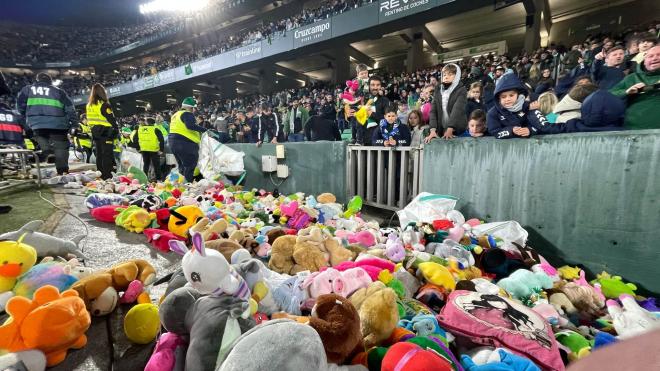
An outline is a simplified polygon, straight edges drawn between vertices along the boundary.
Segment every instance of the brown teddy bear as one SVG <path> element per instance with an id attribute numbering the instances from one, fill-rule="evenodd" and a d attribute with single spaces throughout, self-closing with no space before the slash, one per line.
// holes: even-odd
<path id="1" fill-rule="evenodd" d="M 148 285 L 154 282 L 156 278 L 156 272 L 152 265 L 145 260 L 139 259 L 135 259 L 120 263 L 106 270 L 102 270 L 81 279 L 75 283 L 71 288 L 78 292 L 79 296 L 83 299 L 88 310 L 92 314 L 96 316 L 104 315 L 113 311 L 117 304 L 118 300 L 118 292 L 126 291 L 132 281 L 137 280 L 141 281 L 144 286 Z"/>
<path id="2" fill-rule="evenodd" d="M 336 203 L 336 197 L 331 193 L 323 193 L 317 196 L 317 202 L 322 203 L 320 204 Z"/>
<path id="3" fill-rule="evenodd" d="M 324 233 L 319 227 L 313 226 L 314 227 L 309 227 L 299 231 L 298 235 L 297 242 L 308 242 L 316 246 L 320 251 L 324 253 L 326 260 L 331 266 L 335 266 L 347 260 L 352 260 L 353 256 L 352 252 L 346 249 L 334 238 L 327 232 Z"/>
<path id="4" fill-rule="evenodd" d="M 286 233 L 284 229 L 280 228 L 274 228 L 266 233 L 266 237 L 268 238 L 268 242 L 272 245 L 275 241 L 278 238 L 282 236 L 286 235 Z"/>
<path id="5" fill-rule="evenodd" d="M 364 340 L 364 344 L 367 349 L 378 345 L 389 337 L 396 327 L 399 320 L 396 299 L 396 294 L 391 288 L 387 288 L 382 282 L 378 281 L 372 283 L 369 287 L 358 290 L 350 297 L 350 301 L 358 311 L 361 325 L 361 332 Z"/>
<path id="6" fill-rule="evenodd" d="M 341 365 L 353 354 L 358 352 L 364 350 L 362 335 L 360 328 L 360 318 L 358 312 L 348 299 L 336 294 L 325 294 L 318 297 L 312 310 L 311 317 L 307 316 L 299 316 L 293 315 L 283 312 L 274 313 L 271 319 L 287 318 L 303 324 L 308 324 L 316 330 L 322 340 L 326 354 L 328 363 L 335 363 Z"/>
<path id="7" fill-rule="evenodd" d="M 289 274 L 295 263 L 293 259 L 293 252 L 296 241 L 296 236 L 292 235 L 280 236 L 272 245 L 271 256 L 268 265 L 270 269 L 278 273 Z"/>
<path id="8" fill-rule="evenodd" d="M 341 364 L 352 354 L 357 350 L 363 348 L 362 336 L 360 328 L 360 318 L 358 312 L 348 299 L 335 294 L 328 294 L 319 296 L 312 311 L 312 316 L 309 323 L 319 334 L 323 343 L 329 363 Z"/>
<path id="9" fill-rule="evenodd" d="M 217 239 L 221 238 L 226 231 L 227 231 L 228 225 L 227 221 L 223 219 L 219 219 L 211 223 L 208 217 L 203 218 L 190 228 L 190 232 L 197 232 L 201 234 L 204 241 L 208 241 Z"/>
<path id="10" fill-rule="evenodd" d="M 314 272 L 319 270 L 322 267 L 328 266 L 324 255 L 318 247 L 308 241 L 298 241 L 298 236 L 289 235 L 279 237 L 273 244 L 269 264 L 269 268 L 277 273 L 292 274 L 307 270 Z"/>

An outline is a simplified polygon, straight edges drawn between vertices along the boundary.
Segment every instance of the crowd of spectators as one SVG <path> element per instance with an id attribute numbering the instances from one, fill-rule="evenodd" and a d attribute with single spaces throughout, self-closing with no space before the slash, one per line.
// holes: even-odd
<path id="1" fill-rule="evenodd" d="M 71 95 L 87 95 L 91 86 L 97 82 L 109 86 L 127 82 L 180 66 L 262 40 L 284 35 L 290 30 L 322 20 L 360 6 L 374 0 L 325 0 L 313 9 L 303 9 L 300 13 L 277 21 L 265 22 L 243 30 L 235 34 L 219 36 L 217 40 L 210 39 L 205 43 L 180 52 L 149 57 L 148 61 L 136 67 L 118 69 L 108 73 L 74 77 L 64 80 L 64 89 Z M 144 37 L 176 27 L 181 21 L 181 17 L 172 17 L 136 26 L 91 29 L 71 27 L 63 29 L 46 26 L 33 26 L 27 27 L 10 24 L 0 32 L 0 40 L 5 40 L 7 45 L 13 45 L 9 40 L 29 40 L 29 43 L 20 43 L 13 47 L 7 47 L 0 50 L 0 61 L 5 60 L 16 62 L 41 62 L 78 60 L 129 44 Z M 222 11 L 222 2 L 214 2 L 214 11 Z"/>
<path id="2" fill-rule="evenodd" d="M 225 133 L 227 141 L 258 142 L 260 138 L 254 125 L 264 107 L 270 107 L 277 118 L 276 141 L 315 139 L 313 127 L 334 126 L 344 139 L 366 145 L 380 143 L 381 130 L 391 130 L 394 123 L 408 127 L 412 138 L 405 143 L 417 144 L 438 137 L 450 139 L 456 136 L 494 136 L 498 138 L 525 137 L 536 134 L 548 134 L 564 132 L 659 128 L 660 62 L 660 46 L 656 46 L 659 30 L 652 26 L 616 36 L 606 35 L 589 36 L 584 42 L 567 47 L 553 44 L 530 53 L 523 51 L 516 55 L 488 55 L 464 59 L 455 63 L 434 66 L 411 73 L 392 73 L 376 71 L 381 77 L 369 76 L 365 66 L 366 79 L 360 82 L 364 104 L 371 99 L 371 125 L 361 125 L 353 118 L 355 111 L 347 108 L 341 97 L 345 86 L 316 85 L 282 91 L 267 95 L 249 95 L 227 100 L 217 100 L 199 106 L 198 115 L 201 125 Z M 9 75 L 10 87 L 15 91 L 28 82 L 29 77 Z M 126 125 L 137 125 L 138 115 L 121 118 Z M 334 129 L 323 139 L 340 139 Z M 174 110 L 158 113 L 165 121 Z M 389 109 L 394 113 L 393 119 L 384 124 Z M 366 129 L 366 135 L 360 139 L 358 133 Z M 508 102 L 502 97 L 511 92 Z"/>

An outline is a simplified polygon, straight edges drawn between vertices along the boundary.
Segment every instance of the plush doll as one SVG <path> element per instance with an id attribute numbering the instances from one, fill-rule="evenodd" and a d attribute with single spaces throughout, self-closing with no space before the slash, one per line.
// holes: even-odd
<path id="1" fill-rule="evenodd" d="M 159 209 L 163 206 L 163 202 L 160 197 L 152 194 L 147 194 L 131 202 L 130 205 L 135 205 L 147 210 L 148 212 L 153 212 Z"/>
<path id="2" fill-rule="evenodd" d="M 378 280 L 384 283 L 388 287 L 394 290 L 397 295 L 397 298 L 401 298 L 405 297 L 406 292 L 406 288 L 404 287 L 403 283 L 394 277 L 390 271 L 386 270 L 382 270 L 379 274 Z"/>
<path id="3" fill-rule="evenodd" d="M 168 223 L 168 230 L 176 235 L 187 238 L 189 229 L 205 216 L 203 212 L 197 205 L 188 205 L 170 209 L 170 217 Z"/>
<path id="4" fill-rule="evenodd" d="M 189 231 L 190 233 L 195 232 L 201 233 L 203 238 L 206 242 L 217 239 L 228 229 L 228 224 L 226 220 L 222 219 L 217 220 L 212 223 L 209 218 L 204 217 L 191 227 Z"/>
<path id="5" fill-rule="evenodd" d="M 293 315 L 301 315 L 301 309 L 309 300 L 314 301 L 314 298 L 310 299 L 309 290 L 302 286 L 310 272 L 301 272 L 287 279 L 273 291 L 273 297 L 280 310 L 282 310 Z"/>
<path id="6" fill-rule="evenodd" d="M 69 348 L 78 349 L 84 347 L 88 341 L 85 334 L 91 323 L 90 315 L 85 308 L 85 304 L 73 290 L 67 290 L 61 293 L 53 286 L 44 286 L 36 291 L 32 300 L 21 297 L 14 297 L 7 304 L 7 313 L 12 317 L 0 327 L 0 349 L 5 349 L 12 352 L 35 349 L 45 352 L 48 367 L 52 367 L 64 361 Z"/>
<path id="7" fill-rule="evenodd" d="M 299 242 L 297 241 L 293 249 L 293 259 L 295 264 L 291 270 L 291 274 L 296 273 L 301 271 L 308 270 L 312 272 L 317 271 L 322 267 L 329 266 L 322 251 L 314 245 L 308 242 Z"/>
<path id="8" fill-rule="evenodd" d="M 149 303 L 134 305 L 126 314 L 123 325 L 124 332 L 130 341 L 137 344 L 150 344 L 156 337 L 160 329 L 160 321 L 158 313 L 158 308 L 156 305 Z"/>
<path id="9" fill-rule="evenodd" d="M 441 356 L 437 353 L 431 350 L 425 350 L 418 345 L 407 342 L 401 342 L 395 344 L 388 349 L 382 362 L 381 370 L 386 371 L 408 370 L 412 371 L 423 370 L 453 371 L 454 369 L 449 361 Z"/>
<path id="10" fill-rule="evenodd" d="M 16 241 L 0 241 L 0 262 L 3 262 L 0 266 L 0 308 L 4 308 L 4 305 L 13 295 L 12 289 L 15 287 L 18 277 L 30 270 L 36 262 L 37 254 L 33 247 L 23 242 L 26 235 L 22 235 Z"/>
<path id="11" fill-rule="evenodd" d="M 603 272 L 597 276 L 597 279 L 590 282 L 595 285 L 600 285 L 601 291 L 604 296 L 609 299 L 615 299 L 619 297 L 623 294 L 627 294 L 635 297 L 635 291 L 637 288 L 633 283 L 627 283 L 623 282 L 620 276 L 610 276 L 607 272 Z"/>
<path id="12" fill-rule="evenodd" d="M 601 299 L 600 295 L 592 288 L 578 285 L 573 282 L 569 282 L 561 281 L 556 285 L 555 289 L 565 294 L 572 304 L 579 310 L 581 315 L 590 318 L 597 317 L 605 304 Z"/>
<path id="13" fill-rule="evenodd" d="M 170 252 L 169 243 L 170 240 L 176 240 L 185 241 L 185 237 L 181 237 L 173 233 L 166 230 L 159 229 L 153 228 L 148 228 L 143 231 L 143 234 L 147 237 L 147 241 L 152 247 L 161 252 L 166 253 Z"/>
<path id="14" fill-rule="evenodd" d="M 129 288 L 130 283 L 135 280 L 139 280 L 145 286 L 152 284 L 155 280 L 155 270 L 151 264 L 144 260 L 138 259 L 134 259 L 116 265 L 108 269 L 99 271 L 89 276 L 83 278 L 73 284 L 71 288 L 76 291 L 85 304 L 90 313 L 96 316 L 100 316 L 108 314 L 114 310 L 119 299 L 118 293 L 125 291 Z"/>
<path id="15" fill-rule="evenodd" d="M 150 226 L 152 222 L 156 217 L 155 213 L 150 213 L 146 210 L 134 205 L 132 205 L 124 209 L 117 209 L 121 210 L 115 219 L 115 224 L 131 232 L 138 233 L 142 233 L 146 228 Z"/>
<path id="16" fill-rule="evenodd" d="M 473 355 L 471 358 L 469 354 L 463 354 L 461 357 L 461 363 L 465 370 L 466 371 L 512 370 L 537 371 L 542 370 L 530 360 L 524 357 L 512 353 L 501 348 L 494 349 L 490 348 L 484 352 L 483 350 L 478 354 L 479 360 L 477 360 L 477 356 Z"/>
<path id="17" fill-rule="evenodd" d="M 317 202 L 321 204 L 325 204 L 336 203 L 336 196 L 331 193 L 321 193 L 323 194 L 319 194 L 316 198 Z"/>
<path id="18" fill-rule="evenodd" d="M 426 262 L 419 264 L 417 276 L 421 279 L 423 279 L 432 284 L 443 287 L 449 291 L 454 290 L 456 283 L 452 275 L 448 269 L 444 266 L 437 263 L 431 262 Z"/>
<path id="19" fill-rule="evenodd" d="M 283 283 L 285 282 L 288 277 L 279 274 L 270 270 L 259 259 L 251 259 L 248 254 L 248 259 L 237 264 L 232 264 L 232 266 L 246 282 L 252 294 L 251 298 L 255 300 L 258 305 L 258 310 L 263 313 L 267 314 L 271 314 L 279 309 L 273 297 L 273 291 Z"/>
<path id="20" fill-rule="evenodd" d="M 75 268 L 76 261 L 74 260 L 70 263 L 66 263 L 50 261 L 35 265 L 24 274 L 19 277 L 13 289 L 13 296 L 21 296 L 32 300 L 35 291 L 39 288 L 48 285 L 54 286 L 61 292 L 70 288 L 78 279 L 72 272 Z M 0 310 L 4 310 L 4 303 L 0 303 Z"/>
<path id="21" fill-rule="evenodd" d="M 297 237 L 292 235 L 280 236 L 272 245 L 271 256 L 269 263 L 269 268 L 275 272 L 289 274 L 296 263 L 293 258 L 293 251 Z"/>
<path id="22" fill-rule="evenodd" d="M 569 350 L 569 359 L 572 361 L 582 358 L 590 354 L 591 349 L 593 345 L 590 341 L 580 334 L 574 331 L 568 330 L 564 330 L 555 333 L 555 337 L 558 343 L 562 345 Z"/>
<path id="23" fill-rule="evenodd" d="M 360 255 L 354 262 L 348 261 L 342 263 L 333 267 L 339 271 L 344 271 L 351 268 L 359 267 L 365 270 L 369 275 L 373 282 L 374 281 L 378 280 L 378 274 L 384 269 L 386 269 L 393 273 L 395 267 L 394 263 L 387 260 L 374 257 L 367 255 Z"/>
<path id="24" fill-rule="evenodd" d="M 615 301 L 611 299 L 607 301 L 607 308 L 609 313 L 612 318 L 614 327 L 619 337 L 624 339 L 636 336 L 660 327 L 660 319 L 656 316 L 648 311 L 640 307 L 631 295 L 622 294 L 620 298 L 623 308 Z"/>
<path id="25" fill-rule="evenodd" d="M 360 289 L 351 296 L 350 300 L 357 310 L 360 316 L 361 330 L 366 348 L 378 345 L 379 343 L 388 338 L 396 326 L 399 320 L 396 302 L 396 295 L 392 289 L 387 288 L 382 282 L 378 281 L 373 283 L 367 288 Z"/>
<path id="26" fill-rule="evenodd" d="M 205 248 L 204 242 L 201 233 L 193 232 L 191 237 L 194 248 L 189 250 L 183 242 L 176 240 L 170 241 L 170 248 L 175 252 L 183 256 L 182 263 L 183 272 L 189 284 L 201 293 L 206 295 L 208 294 L 217 295 L 226 294 L 235 296 L 240 299 L 247 301 L 251 294 L 248 286 L 244 279 L 231 267 L 224 256 L 217 251 Z"/>
<path id="27" fill-rule="evenodd" d="M 185 351 L 187 347 L 187 341 L 184 340 L 182 336 L 170 332 L 166 332 L 160 336 L 152 354 L 145 367 L 144 371 L 161 371 L 184 370 L 184 363 Z M 175 367 L 178 363 L 179 367 Z"/>
<path id="28" fill-rule="evenodd" d="M 287 319 L 278 319 L 269 321 L 246 332 L 230 346 L 228 355 L 219 362 L 218 371 L 269 370 L 303 370 L 326 371 L 343 369 L 348 370 L 366 370 L 361 366 L 349 366 L 339 367 L 335 364 L 328 364 L 323 343 L 317 332 L 310 326 Z M 254 357 L 245 356 L 252 353 L 259 348 L 259 357 Z"/>
<path id="29" fill-rule="evenodd" d="M 112 193 L 93 193 L 86 197 L 84 202 L 87 208 L 91 210 L 101 206 L 112 205 L 123 205 L 127 203 L 128 199 L 120 195 Z"/>
<path id="30" fill-rule="evenodd" d="M 401 262 L 405 258 L 406 254 L 405 249 L 403 243 L 399 237 L 394 233 L 390 233 L 386 242 L 386 254 L 389 260 L 396 262 Z"/>
<path id="31" fill-rule="evenodd" d="M 254 320 L 249 314 L 249 304 L 245 301 L 231 295 L 203 296 L 196 290 L 189 285 L 175 290 L 164 299 L 160 306 L 160 313 L 161 323 L 168 331 L 190 339 L 185 358 L 185 370 L 215 370 L 218 358 L 224 358 L 227 352 L 227 347 L 240 335 L 255 326 Z"/>
<path id="32" fill-rule="evenodd" d="M 90 210 L 90 214 L 95 220 L 106 223 L 114 223 L 117 216 L 124 208 L 120 205 L 105 205 Z"/>
<path id="33" fill-rule="evenodd" d="M 349 244 L 358 244 L 366 248 L 370 248 L 376 245 L 376 238 L 371 232 L 367 231 L 360 231 L 356 233 L 352 233 L 344 230 L 336 230 L 335 236 L 343 240 L 345 239 Z"/>
<path id="34" fill-rule="evenodd" d="M 315 299 L 322 295 L 333 293 L 334 287 L 334 281 L 340 277 L 340 272 L 332 268 L 328 268 L 320 272 L 313 272 L 304 280 L 302 287 L 307 289 L 310 297 Z"/>
<path id="35" fill-rule="evenodd" d="M 42 227 L 44 222 L 40 220 L 33 220 L 21 227 L 18 231 L 8 232 L 0 235 L 0 241 L 17 241 L 21 236 L 25 235 L 22 241 L 26 244 L 33 247 L 36 251 L 38 257 L 53 256 L 53 257 L 60 256 L 68 259 L 75 257 L 85 259 L 84 255 L 78 246 L 80 242 L 85 236 L 81 235 L 75 237 L 71 240 L 66 240 L 42 233 L 36 231 Z"/>
<path id="36" fill-rule="evenodd" d="M 497 285 L 505 290 L 515 298 L 520 300 L 521 299 L 528 298 L 532 295 L 543 289 L 549 289 L 553 287 L 553 281 L 543 272 L 537 272 L 535 273 L 525 269 L 519 269 L 506 278 L 499 280 Z"/>
<path id="37" fill-rule="evenodd" d="M 25 351 L 5 354 L 0 357 L 0 370 L 14 370 L 37 371 L 42 371 L 46 369 L 46 358 L 43 352 L 38 350 L 27 350 Z"/>

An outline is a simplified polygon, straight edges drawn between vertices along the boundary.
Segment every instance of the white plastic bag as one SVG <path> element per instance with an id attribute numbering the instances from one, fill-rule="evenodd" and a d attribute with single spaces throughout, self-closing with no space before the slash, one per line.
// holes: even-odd
<path id="1" fill-rule="evenodd" d="M 426 192 L 422 192 L 415 197 L 405 208 L 397 212 L 402 229 L 411 222 L 418 222 L 431 223 L 435 220 L 446 218 L 446 213 L 455 208 L 458 198 L 447 195 L 439 195 Z"/>
<path id="2" fill-rule="evenodd" d="M 128 169 L 128 167 L 133 166 L 139 169 L 143 169 L 143 161 L 142 156 L 136 149 L 128 147 L 124 147 L 122 151 L 120 156 L 121 168 L 124 169 Z"/>
<path id="3" fill-rule="evenodd" d="M 244 171 L 244 166 L 243 157 L 246 155 L 242 152 L 236 151 L 214 139 L 205 133 L 202 136 L 199 148 L 199 155 L 198 166 L 204 178 L 211 179 L 220 174 L 232 176 L 236 176 L 241 175 Z"/>
<path id="4" fill-rule="evenodd" d="M 514 242 L 524 247 L 528 238 L 528 233 L 517 221 L 506 221 L 502 222 L 497 222 L 481 224 L 472 228 L 472 231 L 477 237 L 489 234 L 501 239 L 505 242 L 501 248 L 505 250 L 510 250 L 518 252 L 517 248 L 513 244 Z"/>

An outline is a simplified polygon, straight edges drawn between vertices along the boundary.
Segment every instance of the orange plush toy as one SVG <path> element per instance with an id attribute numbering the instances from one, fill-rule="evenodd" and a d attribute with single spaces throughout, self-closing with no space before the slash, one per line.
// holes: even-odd
<path id="1" fill-rule="evenodd" d="M 57 365 L 65 359 L 68 349 L 78 349 L 84 347 L 88 341 L 85 334 L 91 323 L 91 319 L 83 301 L 74 290 L 66 290 L 60 294 L 57 288 L 47 285 L 36 290 L 32 300 L 22 297 L 14 297 L 8 301 L 6 311 L 11 317 L 0 328 L 0 348 L 12 352 L 17 352 L 30 349 L 38 349 L 46 355 L 47 363 L 49 367 Z"/>

